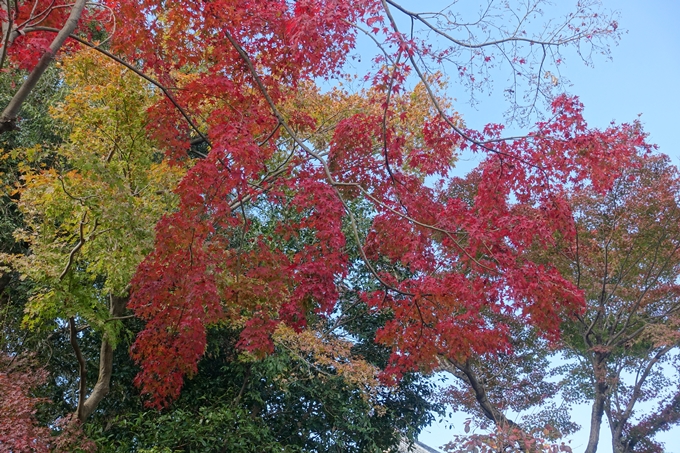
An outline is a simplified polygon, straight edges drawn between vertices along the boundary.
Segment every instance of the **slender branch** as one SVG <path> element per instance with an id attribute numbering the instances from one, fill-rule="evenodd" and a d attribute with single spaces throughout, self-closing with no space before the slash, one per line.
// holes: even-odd
<path id="1" fill-rule="evenodd" d="M 376 39 L 374 35 L 364 28 L 357 24 L 350 22 L 346 20 L 342 20 L 347 24 L 357 29 L 372 40 L 376 46 L 380 49 L 386 59 L 390 64 L 394 65 L 394 61 L 390 55 L 381 43 Z"/>
<path id="2" fill-rule="evenodd" d="M 361 244 L 362 242 L 359 237 L 357 224 L 354 215 L 338 189 L 339 184 L 333 177 L 327 163 L 322 156 L 307 146 L 296 134 L 294 130 L 290 127 L 272 99 L 257 72 L 249 56 L 236 40 L 225 29 L 225 35 L 246 65 L 258 88 L 281 125 L 300 148 L 319 162 L 323 169 L 327 180 L 345 209 L 348 215 L 353 235 L 358 245 L 359 250 L 366 265 L 379 282 L 388 288 L 402 295 L 412 297 L 415 295 L 399 289 L 387 283 L 378 273 L 368 259 Z"/>
<path id="3" fill-rule="evenodd" d="M 242 385 L 235 399 L 234 398 L 233 406 L 237 407 L 248 384 L 250 379 L 252 369 L 252 365 L 249 364 L 249 365 L 244 376 Z"/>
<path id="4" fill-rule="evenodd" d="M 73 349 L 77 359 L 79 367 L 79 381 L 78 400 L 76 412 L 77 418 L 81 419 L 86 390 L 87 390 L 87 383 L 86 379 L 87 377 L 86 364 L 80 348 L 77 341 L 77 330 L 74 318 L 70 316 L 69 320 L 70 338 L 70 343 Z"/>
<path id="5" fill-rule="evenodd" d="M 658 258 L 659 249 L 657 246 L 652 263 L 650 265 L 650 269 L 645 278 L 644 282 L 645 286 L 642 292 L 637 298 L 630 310 L 623 325 L 619 331 L 614 334 L 613 333 L 613 328 L 611 332 L 613 335 L 610 340 L 610 344 L 614 344 L 619 339 L 618 344 L 622 344 L 637 336 L 646 326 L 639 327 L 634 333 L 628 335 L 625 339 L 621 340 L 621 336 L 627 331 L 629 326 L 643 300 L 648 293 L 657 283 L 661 277 L 663 272 L 670 264 L 670 260 L 665 261 L 660 267 L 655 276 L 653 276 L 651 284 L 649 280 L 651 272 Z M 680 245 L 670 252 L 672 257 L 680 248 Z"/>
<path id="6" fill-rule="evenodd" d="M 111 317 L 105 320 L 104 323 L 129 319 L 135 318 L 135 315 L 128 315 L 124 316 L 119 316 Z"/>
<path id="7" fill-rule="evenodd" d="M 414 224 L 433 231 L 439 232 L 445 235 L 455 244 L 457 248 L 473 262 L 487 271 L 494 272 L 494 269 L 488 267 L 472 256 L 469 253 L 453 236 L 453 232 L 428 224 L 421 222 L 413 218 L 406 214 L 400 212 L 381 201 L 371 194 L 363 187 L 357 183 L 345 183 L 337 182 L 336 186 L 348 186 L 357 188 L 369 199 L 378 205 L 400 217 Z"/>
<path id="8" fill-rule="evenodd" d="M 65 326 L 56 330 L 49 334 L 46 338 L 47 341 L 51 341 L 55 336 L 60 335 L 65 332 L 65 331 L 70 330 L 70 326 Z M 78 333 L 88 329 L 92 327 L 88 324 L 83 324 L 85 325 L 76 326 L 76 332 Z"/>
<path id="9" fill-rule="evenodd" d="M 87 211 L 85 211 L 82 216 L 79 225 L 79 241 L 69 254 L 68 260 L 66 265 L 59 277 L 59 281 L 63 280 L 66 275 L 72 266 L 75 255 L 82 247 L 85 243 L 86 239 L 84 235 L 84 225 L 86 224 L 85 220 L 87 216 Z"/>
<path id="10" fill-rule="evenodd" d="M 558 47 L 580 39 L 584 37 L 586 33 L 579 33 L 564 39 L 556 41 L 544 41 L 520 37 L 513 35 L 506 38 L 474 44 L 456 39 L 442 30 L 441 28 L 435 26 L 425 19 L 421 13 L 416 13 L 408 10 L 392 0 L 384 0 L 388 3 L 403 13 L 422 23 L 434 32 L 455 44 L 461 47 L 472 49 L 477 49 L 485 47 L 496 46 L 506 43 L 517 42 L 522 42 L 533 45 L 537 45 Z"/>
<path id="11" fill-rule="evenodd" d="M 191 141 L 191 144 L 197 144 L 204 142 L 211 146 L 210 142 L 204 133 L 197 126 L 183 107 L 178 102 L 172 94 L 169 89 L 156 80 L 137 68 L 95 44 L 74 35 L 69 35 L 70 38 L 101 53 L 132 71 L 140 77 L 152 84 L 162 91 L 166 98 L 172 103 L 192 129 L 199 137 Z M 57 32 L 57 29 L 49 27 L 27 27 L 25 30 L 26 33 L 37 31 Z"/>
<path id="12" fill-rule="evenodd" d="M 91 198 L 97 198 L 97 196 L 96 195 L 92 195 L 84 197 L 79 197 L 72 194 L 69 191 L 66 187 L 62 175 L 59 175 L 58 178 L 61 184 L 62 189 L 67 196 L 73 200 L 77 202 L 82 206 L 84 206 L 84 201 Z"/>
<path id="13" fill-rule="evenodd" d="M 281 122 L 279 121 L 278 120 L 277 124 L 273 130 L 259 143 L 258 144 L 259 147 L 264 146 L 276 133 L 280 128 L 281 126 Z"/>
<path id="14" fill-rule="evenodd" d="M 477 402 L 484 415 L 497 426 L 501 428 L 511 428 L 518 431 L 524 439 L 518 439 L 518 445 L 521 451 L 527 451 L 526 440 L 532 438 L 518 424 L 504 415 L 489 399 L 485 387 L 479 379 L 469 359 L 463 363 L 446 357 L 440 357 L 439 361 L 442 369 L 452 374 L 466 383 L 474 393 Z"/>
<path id="15" fill-rule="evenodd" d="M 22 23 L 18 24 L 16 28 L 20 30 L 26 26 L 29 22 L 34 21 L 41 21 L 40 18 L 48 15 L 52 11 L 54 6 L 55 0 L 50 0 L 50 4 L 45 7 L 42 11 L 37 14 L 35 14 L 37 8 L 40 2 L 36 1 L 33 6 L 31 12 L 26 20 Z M 68 5 L 62 5 L 63 7 Z"/>
<path id="16" fill-rule="evenodd" d="M 417 63 L 412 52 L 408 52 L 410 62 L 423 84 L 434 107 L 437 111 L 440 117 L 460 136 L 465 140 L 491 153 L 501 156 L 516 160 L 528 166 L 539 170 L 547 178 L 545 169 L 540 166 L 527 161 L 518 156 L 511 155 L 488 146 L 488 144 L 499 140 L 486 141 L 475 139 L 458 126 L 448 117 L 439 103 L 427 79 Z M 395 20 L 392 15 L 386 0 L 382 0 L 384 9 L 392 27 L 398 35 L 402 45 L 408 46 L 399 30 Z"/>
<path id="17" fill-rule="evenodd" d="M 390 166 L 388 152 L 387 123 L 391 99 L 397 72 L 402 52 L 400 51 L 393 66 L 387 91 L 382 121 L 381 123 L 383 139 L 383 155 L 385 163 L 385 166 L 391 179 L 394 183 L 401 182 L 396 180 Z"/>
<path id="18" fill-rule="evenodd" d="M 4 67 L 4 63 L 7 55 L 7 50 L 11 44 L 12 32 L 13 34 L 14 16 L 11 10 L 11 5 L 10 0 L 5 0 L 6 8 L 4 4 L 3 4 L 0 11 L 5 11 L 7 18 L 7 22 L 2 23 L 2 41 L 0 45 L 0 70 Z"/>
<path id="19" fill-rule="evenodd" d="M 633 413 L 634 407 L 641 395 L 642 387 L 646 381 L 652 369 L 667 352 L 677 346 L 677 344 L 670 344 L 659 350 L 651 360 L 647 364 L 641 375 L 636 378 L 636 382 L 629 400 L 624 410 L 622 411 L 616 411 L 621 414 L 615 422 L 609 424 L 612 424 L 614 439 L 620 439 L 624 427 Z"/>

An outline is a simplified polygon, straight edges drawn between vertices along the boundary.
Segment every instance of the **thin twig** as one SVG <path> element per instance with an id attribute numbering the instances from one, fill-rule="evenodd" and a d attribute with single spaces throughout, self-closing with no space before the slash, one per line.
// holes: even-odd
<path id="1" fill-rule="evenodd" d="M 419 21 L 425 25 L 435 33 L 441 36 L 459 46 L 470 49 L 477 49 L 485 47 L 494 46 L 510 42 L 523 42 L 532 45 L 537 45 L 558 47 L 583 38 L 587 34 L 583 33 L 575 34 L 567 38 L 556 41 L 543 41 L 515 36 L 511 36 L 506 38 L 474 44 L 464 41 L 457 40 L 445 32 L 439 27 L 433 25 L 421 16 L 422 14 L 407 10 L 397 3 L 392 0 L 383 0 L 412 18 Z"/>
<path id="2" fill-rule="evenodd" d="M 458 126 L 448 117 L 439 103 L 427 79 L 416 62 L 412 52 L 408 52 L 409 58 L 413 67 L 423 84 L 433 105 L 443 120 L 459 135 L 465 140 L 489 152 L 500 156 L 504 156 L 521 162 L 542 172 L 547 180 L 547 175 L 544 168 L 540 166 L 527 161 L 521 157 L 509 154 L 488 146 L 489 144 L 500 140 L 496 139 L 490 141 L 486 141 L 475 139 Z M 388 6 L 386 0 L 382 0 L 383 6 L 390 21 L 392 27 L 399 37 L 403 46 L 408 46 L 401 34 Z"/>
<path id="3" fill-rule="evenodd" d="M 127 315 L 125 316 L 111 317 L 105 320 L 104 323 L 129 319 L 135 318 L 135 315 Z"/>
<path id="4" fill-rule="evenodd" d="M 79 224 L 79 241 L 69 254 L 68 261 L 64 269 L 60 275 L 58 280 L 62 281 L 70 269 L 73 263 L 74 258 L 76 253 L 80 250 L 87 240 L 84 235 L 84 227 L 86 223 L 85 220 L 87 216 L 87 211 L 84 211 Z M 97 228 L 97 221 L 96 220 L 91 236 Z"/>

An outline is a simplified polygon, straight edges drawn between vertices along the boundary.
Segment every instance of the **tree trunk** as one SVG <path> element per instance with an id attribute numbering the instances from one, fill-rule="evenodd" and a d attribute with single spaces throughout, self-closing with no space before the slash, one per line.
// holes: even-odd
<path id="1" fill-rule="evenodd" d="M 84 370 L 81 363 L 81 375 L 79 401 L 74 420 L 84 423 L 89 416 L 95 411 L 98 405 L 108 393 L 110 389 L 110 383 L 112 375 L 113 355 L 113 348 L 110 342 L 104 337 L 100 348 L 99 371 L 98 379 L 90 394 L 86 399 L 84 396 L 84 391 L 86 387 Z M 129 296 L 124 297 L 110 296 L 110 313 L 113 318 L 119 318 L 123 316 Z M 76 355 L 80 357 L 79 350 L 76 350 Z"/>
<path id="2" fill-rule="evenodd" d="M 0 14 L 8 19 L 2 21 L 0 41 L 0 69 L 2 69 L 7 55 L 7 51 L 16 37 L 18 33 L 14 32 L 12 12 L 9 8 L 9 2 L 4 2 L 0 1 Z"/>
<path id="3" fill-rule="evenodd" d="M 595 453 L 597 450 L 604 408 L 605 397 L 604 394 L 596 394 L 592 407 L 589 438 L 587 447 L 584 453 Z M 596 388 L 600 385 L 596 384 Z"/>
<path id="4" fill-rule="evenodd" d="M 594 384 L 595 396 L 592 407 L 589 438 L 587 447 L 584 453 L 596 453 L 599 441 L 602 420 L 604 413 L 608 387 L 606 380 L 606 367 L 604 364 L 605 357 L 600 354 L 596 354 L 592 359 L 595 382 Z"/>
<path id="5" fill-rule="evenodd" d="M 607 413 L 612 439 L 612 453 L 623 453 L 627 451 L 627 447 L 623 442 L 623 427 L 626 420 L 615 420 L 611 413 L 611 410 L 608 410 Z"/>

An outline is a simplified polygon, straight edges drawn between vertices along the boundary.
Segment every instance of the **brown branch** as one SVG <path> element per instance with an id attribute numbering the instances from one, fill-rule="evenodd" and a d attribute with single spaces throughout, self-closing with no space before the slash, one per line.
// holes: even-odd
<path id="1" fill-rule="evenodd" d="M 538 170 L 548 179 L 545 169 L 520 157 L 503 152 L 488 146 L 488 144 L 501 141 L 511 140 L 513 138 L 503 139 L 494 139 L 486 141 L 475 139 L 458 126 L 448 117 L 439 103 L 427 79 L 418 65 L 412 52 L 408 52 L 410 62 L 424 86 L 433 105 L 442 119 L 460 136 L 465 140 L 493 154 L 515 160 Z M 382 0 L 384 9 L 392 27 L 399 37 L 403 46 L 408 46 L 399 30 L 395 20 L 392 15 L 386 0 Z"/>
<path id="2" fill-rule="evenodd" d="M 40 2 L 35 2 L 33 6 L 32 10 L 28 18 L 23 22 L 17 25 L 17 29 L 21 29 L 25 27 L 29 22 L 33 22 L 34 25 L 44 21 L 45 18 L 55 9 L 67 7 L 73 5 L 66 5 L 54 6 L 55 0 L 50 0 L 50 4 L 45 7 L 41 12 L 36 15 L 35 12 Z"/>
<path id="3" fill-rule="evenodd" d="M 97 198 L 97 196 L 96 195 L 92 195 L 83 197 L 79 197 L 72 194 L 67 190 L 62 175 L 59 175 L 58 178 L 61 184 L 62 189 L 67 196 L 73 200 L 76 201 L 83 206 L 84 206 L 84 201 L 91 198 Z"/>
<path id="4" fill-rule="evenodd" d="M 63 280 L 66 275 L 72 266 L 75 255 L 82 247 L 85 244 L 86 240 L 84 236 L 84 230 L 85 220 L 87 216 L 87 211 L 85 211 L 82 216 L 79 225 L 79 241 L 69 254 L 68 260 L 66 265 L 59 277 L 59 281 Z"/>
<path id="5" fill-rule="evenodd" d="M 677 344 L 670 344 L 659 350 L 647 364 L 641 376 L 637 380 L 635 384 L 629 401 L 618 422 L 617 430 L 621 430 L 632 414 L 634 406 L 641 395 L 643 385 L 647 379 L 652 369 L 661 359 L 664 355 L 677 346 Z"/>
<path id="6" fill-rule="evenodd" d="M 344 22 L 360 31 L 365 35 L 371 39 L 374 43 L 381 51 L 386 59 L 390 64 L 394 64 L 394 60 L 392 59 L 390 55 L 381 43 L 376 39 L 374 35 L 364 28 L 356 24 L 343 19 L 343 23 Z"/>
<path id="7" fill-rule="evenodd" d="M 258 88 L 268 104 L 274 115 L 288 134 L 302 150 L 319 162 L 323 169 L 327 180 L 345 209 L 350 220 L 350 225 L 354 238 L 357 242 L 360 253 L 366 265 L 379 282 L 387 288 L 405 296 L 413 297 L 414 294 L 403 291 L 389 284 L 382 279 L 368 259 L 361 244 L 362 242 L 359 237 L 357 224 L 354 216 L 348 205 L 338 190 L 339 183 L 333 178 L 327 163 L 321 156 L 306 145 L 296 134 L 279 111 L 264 85 L 248 55 L 238 42 L 233 38 L 229 32 L 225 30 L 225 35 L 239 55 L 248 69 Z"/>
<path id="8" fill-rule="evenodd" d="M 474 44 L 456 39 L 451 36 L 440 28 L 433 25 L 428 21 L 422 17 L 422 13 L 411 12 L 392 0 L 384 0 L 388 3 L 403 13 L 420 22 L 437 34 L 459 46 L 470 49 L 477 49 L 492 46 L 498 46 L 502 44 L 514 42 L 522 42 L 532 45 L 536 45 L 558 47 L 586 37 L 586 33 L 578 33 L 564 39 L 556 41 L 544 41 L 514 36 L 510 36 L 506 38 Z"/>
<path id="9" fill-rule="evenodd" d="M 7 22 L 2 22 L 2 36 L 0 39 L 2 39 L 0 50 L 0 71 L 3 67 L 7 54 L 7 50 L 13 41 L 12 37 L 13 33 L 14 18 L 11 9 L 11 5 L 10 0 L 5 0 L 5 4 L 0 7 L 0 11 L 4 11 L 7 17 Z"/>
<path id="10" fill-rule="evenodd" d="M 260 147 L 264 146 L 276 133 L 280 128 L 281 126 L 280 120 L 275 127 L 258 145 Z"/>
<path id="11" fill-rule="evenodd" d="M 105 323 L 122 320 L 130 319 L 135 318 L 135 315 L 128 315 L 124 316 L 121 316 L 111 317 L 105 320 L 104 323 Z"/>
<path id="12" fill-rule="evenodd" d="M 522 427 L 512 420 L 507 418 L 489 399 L 485 387 L 480 381 L 469 359 L 463 363 L 449 358 L 440 356 L 439 361 L 441 369 L 450 373 L 467 384 L 474 393 L 478 405 L 484 415 L 498 427 L 502 428 L 511 428 L 515 430 L 527 439 L 532 438 Z M 522 438 L 517 442 L 521 451 L 527 451 L 525 443 Z"/>
<path id="13" fill-rule="evenodd" d="M 663 272 L 670 264 L 670 258 L 661 265 L 656 275 L 652 277 L 652 281 L 649 282 L 652 270 L 657 261 L 659 249 L 657 246 L 649 271 L 645 277 L 644 284 L 645 286 L 642 292 L 637 298 L 630 310 L 622 328 L 610 338 L 610 344 L 612 344 L 620 338 L 630 325 L 632 318 L 638 313 L 638 309 L 644 298 L 648 293 L 658 282 Z M 671 252 L 671 256 L 675 254 L 680 249 L 680 245 Z M 635 337 L 631 334 L 623 342 L 624 343 Z M 644 326 L 637 330 L 641 332 L 644 328 Z M 637 333 L 633 334 L 637 337 Z M 620 340 L 618 344 L 622 343 Z"/>
<path id="14" fill-rule="evenodd" d="M 77 359 L 79 367 L 79 381 L 78 400 L 76 414 L 77 419 L 84 420 L 82 416 L 83 407 L 87 385 L 86 379 L 87 375 L 86 364 L 80 348 L 77 341 L 77 331 L 74 318 L 70 316 L 69 320 L 70 338 L 70 343 L 73 349 Z"/>
<path id="15" fill-rule="evenodd" d="M 211 143 L 205 135 L 200 130 L 183 107 L 177 101 L 168 88 L 167 88 L 159 82 L 120 58 L 90 42 L 72 34 L 68 36 L 82 44 L 91 48 L 124 66 L 142 78 L 155 86 L 162 91 L 165 96 L 174 106 L 193 130 L 199 137 L 191 140 L 191 144 L 198 144 L 204 142 L 211 146 Z M 57 29 L 49 27 L 29 27 L 24 31 L 27 33 L 37 31 L 57 32 Z M 204 154 L 202 157 L 206 157 Z"/>
<path id="16" fill-rule="evenodd" d="M 16 119 L 23 103 L 27 98 L 51 63 L 56 54 L 70 35 L 75 29 L 85 7 L 86 0 L 76 0 L 66 21 L 62 29 L 57 31 L 57 35 L 24 82 L 12 98 L 0 117 L 0 133 L 16 129 Z"/>
<path id="17" fill-rule="evenodd" d="M 113 366 L 113 347 L 105 334 L 101 344 L 100 353 L 98 379 L 93 388 L 89 396 L 84 400 L 80 409 L 77 414 L 77 418 L 80 422 L 84 422 L 96 409 L 98 405 L 108 393 L 110 389 L 110 381 L 112 376 Z M 123 315 L 129 296 L 122 297 L 110 295 L 110 304 L 109 311 L 111 316 L 111 320 L 127 319 L 129 317 Z"/>
<path id="18" fill-rule="evenodd" d="M 389 108 L 399 63 L 401 56 L 401 51 L 400 51 L 393 66 L 387 91 L 382 121 L 381 123 L 383 139 L 383 154 L 386 168 L 391 180 L 395 183 L 399 182 L 395 178 L 390 166 L 388 152 L 387 127 L 387 122 L 389 114 Z"/>
<path id="19" fill-rule="evenodd" d="M 233 406 L 237 407 L 248 384 L 250 379 L 252 369 L 252 365 L 249 365 L 244 376 L 242 385 L 239 391 L 239 392 L 235 398 L 233 404 Z"/>
<path id="20" fill-rule="evenodd" d="M 494 272 L 494 270 L 483 264 L 469 254 L 469 252 L 452 236 L 456 233 L 428 224 L 421 222 L 411 217 L 407 214 L 402 213 L 391 207 L 379 200 L 358 183 L 343 183 L 337 182 L 336 185 L 341 186 L 347 186 L 354 187 L 360 190 L 365 196 L 376 204 L 388 210 L 398 216 L 418 226 L 434 231 L 439 232 L 447 236 L 456 246 L 459 250 L 473 262 L 482 268 L 490 272 Z"/>

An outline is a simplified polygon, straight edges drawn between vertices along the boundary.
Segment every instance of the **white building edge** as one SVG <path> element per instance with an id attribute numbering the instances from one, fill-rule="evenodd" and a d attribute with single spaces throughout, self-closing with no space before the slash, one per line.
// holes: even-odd
<path id="1" fill-rule="evenodd" d="M 397 453 L 442 453 L 438 450 L 424 444 L 420 442 L 416 441 L 412 444 L 410 444 L 406 441 L 402 441 L 398 448 Z"/>

